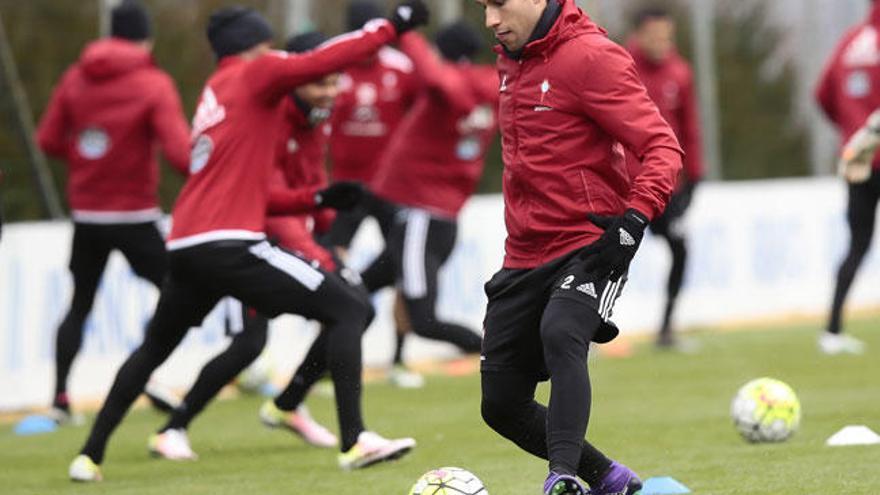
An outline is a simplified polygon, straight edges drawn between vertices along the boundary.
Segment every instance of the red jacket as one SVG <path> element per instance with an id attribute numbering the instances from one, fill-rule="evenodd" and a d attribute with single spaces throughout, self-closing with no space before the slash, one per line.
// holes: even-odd
<path id="1" fill-rule="evenodd" d="M 411 111 L 404 119 L 390 143 L 372 185 L 372 189 L 377 195 L 394 203 L 425 209 L 441 217 L 455 218 L 466 201 L 472 194 L 482 174 L 486 152 L 497 130 L 498 79 L 494 69 L 487 66 L 442 63 L 421 34 L 409 33 L 400 38 L 400 47 L 413 61 L 416 67 L 415 73 L 422 87 Z"/>
<path id="2" fill-rule="evenodd" d="M 562 12 L 546 37 L 527 44 L 519 61 L 512 58 L 499 49 L 498 67 L 501 80 L 500 119 L 503 142 L 505 218 L 508 234 L 504 267 L 509 268 L 533 268 L 594 242 L 603 231 L 587 220 L 587 213 L 621 214 L 628 208 L 634 208 L 652 219 L 664 210 L 681 168 L 682 152 L 674 134 L 662 117 L 640 81 L 631 57 L 570 0 L 550 0 L 562 3 Z M 624 145 L 642 160 L 641 174 L 631 178 L 627 172 Z"/>
<path id="3" fill-rule="evenodd" d="M 285 117 L 277 151 L 277 167 L 272 176 L 270 186 L 274 193 L 294 188 L 325 188 L 328 183 L 327 176 L 324 166 L 328 137 L 330 130 L 328 122 L 313 126 L 290 97 L 284 101 Z M 336 268 L 331 254 L 316 242 L 313 236 L 313 230 L 318 233 L 326 232 L 333 219 L 333 209 L 310 209 L 309 213 L 294 215 L 270 215 L 267 219 L 266 233 L 270 238 L 274 239 L 284 248 L 299 252 L 308 259 L 318 261 L 323 268 L 332 271 Z"/>
<path id="4" fill-rule="evenodd" d="M 630 42 L 627 47 L 635 62 L 638 73 L 650 96 L 677 137 L 685 154 L 683 161 L 683 170 L 687 181 L 696 182 L 702 179 L 704 172 L 699 113 L 699 107 L 691 69 L 688 62 L 675 52 L 659 63 L 649 59 L 635 42 Z M 642 164 L 633 153 L 627 152 L 628 166 L 631 175 L 636 175 Z"/>
<path id="5" fill-rule="evenodd" d="M 864 124 L 872 112 L 880 107 L 880 3 L 875 2 L 868 19 L 850 30 L 841 41 L 827 64 L 816 91 L 817 101 L 829 119 L 836 125 L 845 143 Z M 875 160 L 874 169 L 880 169 L 880 160 Z"/>
<path id="6" fill-rule="evenodd" d="M 413 65 L 409 58 L 397 50 L 387 47 L 380 50 L 377 56 L 347 69 L 340 81 L 340 93 L 336 101 L 331 119 L 333 130 L 330 145 L 333 181 L 356 180 L 367 184 L 373 179 L 379 164 L 380 156 L 385 149 L 391 137 L 415 99 L 416 86 L 413 76 Z"/>
<path id="7" fill-rule="evenodd" d="M 154 145 L 159 144 L 171 164 L 185 174 L 189 161 L 189 130 L 183 114 L 180 99 L 172 79 L 155 65 L 149 52 L 136 44 L 120 39 L 111 38 L 93 42 L 86 47 L 77 63 L 68 69 L 55 89 L 37 130 L 37 142 L 46 153 L 66 161 L 69 168 L 67 193 L 74 220 L 82 222 L 113 223 L 146 222 L 160 217 L 157 195 L 159 172 Z"/>
<path id="8" fill-rule="evenodd" d="M 170 250 L 223 239 L 258 240 L 264 238 L 270 179 L 275 166 L 275 153 L 284 116 L 283 99 L 296 87 L 342 68 L 375 52 L 378 48 L 396 37 L 394 27 L 387 21 L 373 21 L 363 30 L 337 37 L 315 50 L 298 55 L 276 52 L 248 61 L 234 56 L 221 59 L 217 70 L 209 79 L 203 91 L 193 124 L 193 156 L 190 175 L 178 199 L 173 212 L 174 221 L 168 244 Z"/>

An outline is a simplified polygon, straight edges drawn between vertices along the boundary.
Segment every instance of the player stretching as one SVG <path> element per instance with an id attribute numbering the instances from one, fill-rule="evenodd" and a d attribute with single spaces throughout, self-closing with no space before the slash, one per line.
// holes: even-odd
<path id="1" fill-rule="evenodd" d="M 875 0 L 868 19 L 848 32 L 837 47 L 827 66 L 818 86 L 816 97 L 825 114 L 835 125 L 845 141 L 861 137 L 876 140 L 880 132 L 880 114 L 869 121 L 869 117 L 880 105 L 880 50 L 876 41 L 877 31 L 880 27 L 880 3 Z M 847 217 L 850 234 L 849 250 L 839 269 L 827 329 L 819 337 L 818 344 L 821 351 L 827 354 L 853 353 L 858 355 L 864 351 L 864 343 L 842 332 L 842 315 L 844 303 L 857 271 L 870 247 L 875 229 L 876 209 L 880 194 L 880 161 L 876 158 L 876 142 L 867 156 L 860 160 L 855 156 L 844 156 L 844 165 L 849 161 L 850 166 L 841 170 L 848 182 L 848 198 Z M 864 126 L 864 131 L 857 133 Z"/>
<path id="2" fill-rule="evenodd" d="M 407 112 L 411 109 L 418 89 L 413 73 L 413 62 L 404 54 L 390 47 L 383 47 L 376 55 L 346 69 L 340 81 L 341 92 L 331 117 L 333 132 L 330 140 L 331 180 L 355 180 L 369 187 L 378 169 L 382 155 Z M 369 193 L 361 204 L 349 211 L 340 212 L 323 242 L 344 256 L 365 217 L 372 216 L 377 220 L 383 236 L 387 239 L 397 208 Z M 424 377 L 404 366 L 402 351 L 406 332 L 411 328 L 399 294 L 395 301 L 394 313 L 396 330 L 396 342 L 393 366 L 388 375 L 390 383 L 401 388 L 418 388 L 424 385 Z M 368 21 L 381 16 L 381 9 L 374 0 L 355 0 L 349 3 L 347 11 L 347 24 L 350 30 L 359 29 Z"/>
<path id="3" fill-rule="evenodd" d="M 172 165 L 186 175 L 189 158 L 189 132 L 173 80 L 155 65 L 150 53 L 152 47 L 150 22 L 147 13 L 138 2 L 128 0 L 112 11 L 111 37 L 88 45 L 77 63 L 67 71 L 55 89 L 37 132 L 38 145 L 47 153 L 66 161 L 69 167 L 67 190 L 74 226 L 70 265 L 74 283 L 74 292 L 70 310 L 58 328 L 56 344 L 56 376 L 52 416 L 61 424 L 71 419 L 67 388 L 68 374 L 82 343 L 84 322 L 91 310 L 99 283 L 112 250 L 120 250 L 136 274 L 158 286 L 162 283 L 167 264 L 164 242 L 156 224 L 162 215 L 157 198 L 159 171 L 154 151 L 157 141 Z"/>
<path id="4" fill-rule="evenodd" d="M 667 287 L 667 301 L 657 343 L 659 348 L 672 348 L 677 344 L 672 329 L 672 318 L 678 296 L 683 283 L 687 257 L 687 248 L 681 220 L 690 204 L 696 187 L 703 174 L 703 168 L 698 105 L 691 70 L 687 62 L 676 52 L 674 43 L 675 25 L 668 12 L 662 9 L 654 8 L 641 11 L 635 17 L 635 31 L 627 47 L 634 60 L 640 77 L 650 96 L 676 134 L 685 153 L 683 172 L 678 180 L 678 185 L 663 213 L 652 221 L 650 227 L 652 232 L 666 239 L 672 253 L 672 262 Z M 638 175 L 641 165 L 639 158 L 631 152 L 627 152 L 628 166 L 633 175 Z"/>
<path id="5" fill-rule="evenodd" d="M 681 167 L 682 150 L 640 81 L 631 57 L 570 0 L 477 0 L 485 9 L 486 25 L 499 40 L 500 120 L 503 141 L 505 218 L 508 233 L 504 265 L 485 286 L 489 301 L 485 318 L 482 366 L 482 415 L 489 426 L 533 455 L 549 460 L 549 473 L 542 488 L 547 495 L 587 494 L 577 475 L 588 482 L 594 495 L 633 495 L 641 490 L 641 481 L 631 469 L 608 458 L 585 440 L 592 396 L 586 362 L 590 341 L 607 342 L 618 334 L 609 319 L 647 224 L 664 210 Z M 537 383 L 549 378 L 553 387 L 547 408 L 533 400 Z M 631 179 L 627 173 L 624 146 L 642 160 L 641 174 Z"/>
<path id="6" fill-rule="evenodd" d="M 173 228 L 168 242 L 170 270 L 164 282 L 157 308 L 143 344 L 124 363 L 81 451 L 68 470 L 72 480 L 98 481 L 107 441 L 143 387 L 150 373 L 170 355 L 193 325 L 197 325 L 224 295 L 234 297 L 268 317 L 290 312 L 321 321 L 328 336 L 328 364 L 334 383 L 343 452 L 385 457 L 405 452 L 400 442 L 385 439 L 365 430 L 360 413 L 361 373 L 361 335 L 372 308 L 351 295 L 351 287 L 338 276 L 315 268 L 300 258 L 270 245 L 265 239 L 265 223 L 277 133 L 283 118 L 282 100 L 298 86 L 319 78 L 371 54 L 402 32 L 427 22 L 427 9 L 420 0 L 409 0 L 397 6 L 390 21 L 379 20 L 358 31 L 338 38 L 307 54 L 294 56 L 269 50 L 272 33 L 267 21 L 255 11 L 241 7 L 223 8 L 210 17 L 207 33 L 219 65 L 206 84 L 194 120 L 191 174 L 175 206 Z M 314 201 L 319 206 L 324 198 L 315 194 Z"/>
<path id="7" fill-rule="evenodd" d="M 303 196 L 298 191 L 306 187 L 314 191 L 328 187 L 324 164 L 329 125 L 326 120 L 338 91 L 338 72 L 298 87 L 283 103 L 285 116 L 276 154 L 277 169 L 273 172 L 273 194 Z M 259 356 L 266 342 L 268 326 L 265 318 L 245 307 L 242 331 L 234 337 L 228 348 L 205 365 L 195 383 L 163 428 L 149 439 L 149 448 L 153 454 L 172 460 L 188 460 L 197 458 L 190 445 L 186 431 L 190 424 L 219 391 Z M 334 210 L 303 207 L 310 214 L 270 216 L 266 220 L 268 237 L 281 246 L 319 264 L 324 270 L 343 274 L 344 266 L 336 262 L 329 252 L 317 244 L 309 227 L 314 217 Z M 338 438 L 313 420 L 299 399 L 285 391 L 275 402 L 267 400 L 260 412 L 262 422 L 273 427 L 284 427 L 303 437 L 308 443 L 321 447 L 337 447 Z M 318 339 L 323 342 L 320 356 L 308 355 L 291 382 L 313 384 L 327 370 L 326 333 L 320 333 Z M 286 45 L 287 52 L 300 53 L 315 49 L 328 39 L 315 31 L 292 37 Z M 328 202 L 340 206 L 354 204 L 361 195 L 361 189 L 355 188 L 352 193 Z M 351 294 L 367 304 L 368 294 L 361 288 Z M 316 374 L 310 362 L 321 362 L 321 371 Z M 289 409 L 285 406 L 290 402 L 295 403 Z M 328 206 L 326 197 L 322 204 Z"/>
<path id="8" fill-rule="evenodd" d="M 486 151 L 496 131 L 497 75 L 492 68 L 469 63 L 481 47 L 480 35 L 463 22 L 441 28 L 436 37 L 437 47 L 445 60 L 440 60 L 420 35 L 411 33 L 401 37 L 399 47 L 414 62 L 416 78 L 421 86 L 416 102 L 391 141 L 373 183 L 374 194 L 399 209 L 390 231 L 385 250 L 362 275 L 366 287 L 372 292 L 396 283 L 402 294 L 413 332 L 424 337 L 452 343 L 466 353 L 477 353 L 482 345 L 479 334 L 465 327 L 439 320 L 436 314 L 439 271 L 454 249 L 457 232 L 457 217 L 464 204 L 473 192 L 482 173 Z"/>

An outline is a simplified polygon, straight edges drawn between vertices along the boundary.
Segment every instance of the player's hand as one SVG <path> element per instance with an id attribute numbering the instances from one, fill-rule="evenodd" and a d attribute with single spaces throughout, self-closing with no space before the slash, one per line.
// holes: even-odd
<path id="1" fill-rule="evenodd" d="M 854 134 L 844 146 L 838 165 L 838 172 L 850 183 L 856 184 L 866 182 L 871 176 L 873 163 L 880 145 L 880 109 L 869 117 L 865 125 Z"/>
<path id="2" fill-rule="evenodd" d="M 595 242 L 583 250 L 578 256 L 584 260 L 584 267 L 585 271 L 592 274 L 598 279 L 615 279 L 625 275 L 634 256 L 641 242 L 649 222 L 643 214 L 634 209 L 630 209 L 620 216 L 607 216 L 591 214 L 588 217 L 591 222 L 605 230 L 602 236 Z"/>
<path id="3" fill-rule="evenodd" d="M 399 3 L 394 9 L 388 20 L 395 26 L 398 35 L 414 29 L 428 24 L 430 17 L 430 12 L 423 0 L 406 0 Z"/>
<path id="4" fill-rule="evenodd" d="M 315 206 L 333 208 L 339 210 L 346 210 L 354 208 L 364 198 L 365 190 L 361 183 L 352 181 L 342 181 L 333 184 L 326 188 L 317 192 L 315 196 Z"/>

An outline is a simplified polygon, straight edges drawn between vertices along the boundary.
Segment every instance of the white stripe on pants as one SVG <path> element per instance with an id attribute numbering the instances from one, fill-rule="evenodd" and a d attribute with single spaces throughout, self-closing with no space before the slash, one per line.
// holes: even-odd
<path id="1" fill-rule="evenodd" d="M 413 209 L 407 212 L 406 227 L 403 248 L 403 261 L 402 265 L 403 277 L 403 293 L 407 298 L 416 299 L 427 296 L 426 266 L 426 242 L 431 219 L 430 215 L 422 210 Z"/>
<path id="2" fill-rule="evenodd" d="M 267 242 L 262 242 L 250 247 L 249 251 L 254 255 L 264 260 L 274 267 L 288 274 L 312 292 L 316 291 L 321 285 L 325 278 L 322 272 L 317 270 L 301 259 L 279 248 L 273 246 Z"/>

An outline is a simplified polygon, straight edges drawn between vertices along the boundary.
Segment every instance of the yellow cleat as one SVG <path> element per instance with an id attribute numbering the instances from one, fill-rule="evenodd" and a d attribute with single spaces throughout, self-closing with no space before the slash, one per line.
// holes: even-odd
<path id="1" fill-rule="evenodd" d="M 386 439 L 373 432 L 365 431 L 359 435 L 357 443 L 349 450 L 340 454 L 338 458 L 339 466 L 345 470 L 350 470 L 368 467 L 377 463 L 399 459 L 408 453 L 415 447 L 416 443 L 413 438 L 393 439 Z"/>
<path id="2" fill-rule="evenodd" d="M 69 468 L 69 476 L 72 481 L 81 482 L 99 482 L 103 480 L 100 468 L 90 457 L 81 454 L 74 459 Z"/>

